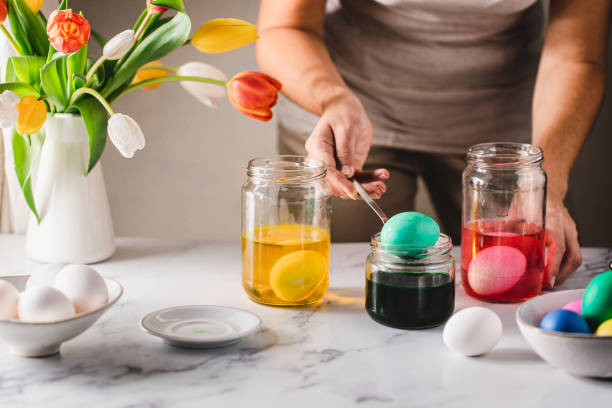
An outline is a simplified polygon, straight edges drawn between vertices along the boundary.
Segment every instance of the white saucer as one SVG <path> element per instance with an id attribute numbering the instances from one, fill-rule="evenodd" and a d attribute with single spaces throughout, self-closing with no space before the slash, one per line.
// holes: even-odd
<path id="1" fill-rule="evenodd" d="M 161 338 L 167 343 L 178 347 L 195 348 L 213 348 L 229 346 L 238 342 L 243 338 L 255 332 L 261 325 L 260 317 L 250 312 L 235 308 L 219 306 L 193 305 L 195 306 L 180 306 L 163 309 L 147 314 L 141 321 L 141 326 L 147 333 Z"/>

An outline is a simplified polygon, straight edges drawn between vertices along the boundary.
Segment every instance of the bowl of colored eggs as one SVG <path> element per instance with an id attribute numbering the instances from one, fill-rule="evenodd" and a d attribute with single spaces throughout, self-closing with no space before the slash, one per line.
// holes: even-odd
<path id="1" fill-rule="evenodd" d="M 24 357 L 42 357 L 57 354 L 62 343 L 75 337 L 87 329 L 112 305 L 121 297 L 123 290 L 121 285 L 114 280 L 100 276 L 93 268 L 83 265 L 49 264 L 30 275 L 0 277 L 0 340 L 7 344 L 12 353 Z"/>
<path id="2" fill-rule="evenodd" d="M 604 378 L 612 378 L 612 271 L 606 271 L 595 277 L 585 289 L 568 290 L 549 293 L 526 301 L 517 311 L 516 320 L 523 337 L 539 356 L 551 364 L 573 375 Z"/>

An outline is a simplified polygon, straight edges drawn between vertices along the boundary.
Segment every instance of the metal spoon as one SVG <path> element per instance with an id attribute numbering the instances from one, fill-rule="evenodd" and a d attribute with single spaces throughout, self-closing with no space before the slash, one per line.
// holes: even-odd
<path id="1" fill-rule="evenodd" d="M 389 219 L 375 201 L 367 192 L 357 180 L 353 179 L 352 181 L 355 187 L 357 192 L 360 196 L 377 215 L 381 220 L 383 224 Z"/>

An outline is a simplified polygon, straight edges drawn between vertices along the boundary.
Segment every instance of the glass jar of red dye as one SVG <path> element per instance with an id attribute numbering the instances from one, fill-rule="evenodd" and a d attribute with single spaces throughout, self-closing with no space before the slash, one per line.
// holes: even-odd
<path id="1" fill-rule="evenodd" d="M 542 168 L 543 156 L 541 149 L 533 145 L 516 143 L 485 143 L 469 147 L 467 155 L 467 166 L 463 174 L 463 212 L 461 276 L 464 288 L 470 296 L 483 300 L 495 302 L 513 302 L 526 300 L 539 294 L 542 288 L 545 259 L 544 233 L 545 229 L 546 175 Z"/>

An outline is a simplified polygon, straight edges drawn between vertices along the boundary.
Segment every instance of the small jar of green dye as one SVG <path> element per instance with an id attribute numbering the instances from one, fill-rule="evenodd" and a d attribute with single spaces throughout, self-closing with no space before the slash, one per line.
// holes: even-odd
<path id="1" fill-rule="evenodd" d="M 381 244 L 379 232 L 371 240 L 371 252 L 366 261 L 366 310 L 372 319 L 381 324 L 395 328 L 408 329 L 418 329 L 438 326 L 446 321 L 453 313 L 455 293 L 455 261 L 451 254 L 452 244 L 451 238 L 442 233 L 434 245 L 426 247 Z"/>

